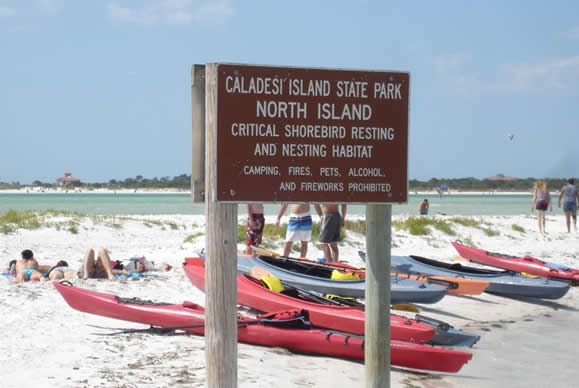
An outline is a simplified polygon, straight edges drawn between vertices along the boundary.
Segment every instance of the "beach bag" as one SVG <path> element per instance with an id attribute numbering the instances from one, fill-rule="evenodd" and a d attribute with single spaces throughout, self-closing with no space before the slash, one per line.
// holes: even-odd
<path id="1" fill-rule="evenodd" d="M 153 270 L 154 268 L 154 262 L 148 260 L 144 257 L 133 257 L 123 263 L 123 269 L 130 273 L 141 273 Z"/>

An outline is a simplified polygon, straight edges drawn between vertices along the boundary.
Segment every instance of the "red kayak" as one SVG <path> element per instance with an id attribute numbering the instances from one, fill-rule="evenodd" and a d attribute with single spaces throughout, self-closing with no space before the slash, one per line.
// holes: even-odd
<path id="1" fill-rule="evenodd" d="M 579 285 L 579 270 L 568 267 L 563 265 L 545 262 L 529 256 L 522 257 L 518 257 L 497 253 L 487 251 L 453 242 L 453 245 L 461 257 L 477 263 L 528 274 L 567 282 L 574 286 Z"/>
<path id="2" fill-rule="evenodd" d="M 264 312 L 277 311 L 291 309 L 302 309 L 308 311 L 310 321 L 314 326 L 356 334 L 364 334 L 365 318 L 365 312 L 359 307 L 349 307 L 316 303 L 314 294 L 310 294 L 310 299 L 307 294 L 298 292 L 294 295 L 275 292 L 268 289 L 259 281 L 248 276 L 239 274 L 237 278 L 238 298 L 238 304 L 243 305 Z M 429 342 L 436 333 L 432 326 L 407 318 L 391 314 L 391 338 L 397 340 L 420 343 Z M 203 260 L 199 258 L 187 258 L 183 269 L 195 287 L 205 291 L 205 268 Z"/>
<path id="3" fill-rule="evenodd" d="M 179 305 L 173 304 L 156 303 L 134 299 L 121 298 L 115 295 L 88 290 L 58 283 L 53 283 L 69 305 L 79 311 L 112 318 L 167 328 L 174 327 L 199 335 L 204 335 L 204 308 L 189 301 Z M 284 328 L 280 325 L 287 325 L 288 317 L 296 317 L 296 312 L 289 312 L 270 314 L 255 319 L 239 316 L 238 340 L 245 343 L 273 347 L 280 347 L 299 352 L 321 355 L 364 360 L 364 337 L 306 327 L 300 328 Z M 390 345 L 391 349 L 391 363 L 398 366 L 444 372 L 458 372 L 473 356 L 469 353 L 406 342 L 392 340 Z M 307 312 L 300 316 L 307 318 Z M 303 326 L 308 323 L 302 321 Z"/>

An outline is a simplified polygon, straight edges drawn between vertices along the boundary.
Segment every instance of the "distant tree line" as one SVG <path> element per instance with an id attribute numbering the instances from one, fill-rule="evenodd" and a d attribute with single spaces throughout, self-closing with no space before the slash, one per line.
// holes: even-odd
<path id="1" fill-rule="evenodd" d="M 409 180 L 409 191 L 431 191 L 441 187 L 448 187 L 449 191 L 496 191 L 507 192 L 511 191 L 522 192 L 531 192 L 537 178 L 527 178 L 502 181 L 498 180 L 478 179 L 469 177 L 465 178 L 442 179 L 432 178 L 426 182 L 414 179 Z M 101 188 L 112 189 L 179 189 L 188 190 L 191 186 L 191 176 L 187 174 L 182 174 L 171 178 L 167 176 L 159 178 L 145 178 L 141 175 L 121 180 L 112 179 L 107 182 L 99 183 L 93 183 L 75 182 L 66 184 L 68 188 L 95 189 Z M 545 178 L 551 191 L 557 191 L 566 184 L 566 179 L 556 178 Z M 22 185 L 18 182 L 5 183 L 0 181 L 0 189 L 16 189 L 31 185 Z M 48 188 L 56 188 L 61 186 L 57 183 L 49 183 L 36 180 L 31 184 L 34 186 Z"/>
<path id="2" fill-rule="evenodd" d="M 435 190 L 440 187 L 446 185 L 450 191 L 482 191 L 519 192 L 532 192 L 535 184 L 538 178 L 526 178 L 510 180 L 491 180 L 485 179 L 481 180 L 471 177 L 466 178 L 443 179 L 431 178 L 429 181 L 409 180 L 409 191 L 428 191 Z M 558 191 L 567 183 L 567 179 L 555 178 L 545 178 L 549 189 L 553 191 Z"/>
<path id="3" fill-rule="evenodd" d="M 107 182 L 85 183 L 87 182 L 70 182 L 63 185 L 56 183 L 43 182 L 38 180 L 33 181 L 31 186 L 47 188 L 57 188 L 63 186 L 70 188 L 93 189 L 105 188 L 106 189 L 163 189 L 167 188 L 182 189 L 190 189 L 191 185 L 191 176 L 186 174 L 182 174 L 172 178 L 168 176 L 157 178 L 145 178 L 141 175 L 121 180 L 112 179 Z M 12 189 L 30 186 L 21 184 L 18 182 L 5 183 L 0 181 L 0 189 Z"/>

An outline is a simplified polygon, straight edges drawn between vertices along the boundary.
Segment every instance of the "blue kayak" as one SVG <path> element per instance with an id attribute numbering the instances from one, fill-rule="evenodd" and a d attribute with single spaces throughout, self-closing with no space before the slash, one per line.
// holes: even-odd
<path id="1" fill-rule="evenodd" d="M 300 260 L 268 257 L 269 256 L 254 256 L 238 254 L 237 270 L 241 273 L 248 274 L 254 266 L 266 269 L 283 282 L 296 287 L 324 294 L 333 294 L 348 297 L 365 298 L 365 280 L 335 280 L 331 278 L 333 269 Z M 438 285 L 396 276 L 391 276 L 391 304 L 406 303 L 435 303 L 441 300 L 446 294 L 448 288 Z"/>
<path id="2" fill-rule="evenodd" d="M 446 263 L 423 257 L 411 255 L 412 256 L 391 256 L 391 270 L 405 273 L 431 275 L 440 275 L 450 277 L 461 277 L 482 280 L 490 282 L 490 286 L 484 292 L 510 297 L 526 297 L 546 299 L 558 299 L 565 295 L 569 290 L 569 286 L 566 282 L 557 281 L 541 278 L 533 278 L 524 276 L 517 272 L 505 270 L 501 271 L 471 267 L 465 266 L 459 263 Z"/>

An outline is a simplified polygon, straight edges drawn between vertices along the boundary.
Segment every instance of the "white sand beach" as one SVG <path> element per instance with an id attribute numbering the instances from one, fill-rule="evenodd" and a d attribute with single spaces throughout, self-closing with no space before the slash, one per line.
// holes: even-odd
<path id="1" fill-rule="evenodd" d="M 187 335 L 163 336 L 130 334 L 107 337 L 92 334 L 109 331 L 90 326 L 129 328 L 145 326 L 81 313 L 69 307 L 50 283 L 15 283 L 4 277 L 0 277 L 0 329 L 4 337 L 0 342 L 0 387 L 201 387 L 205 385 L 204 338 Z M 474 357 L 457 375 L 409 371 L 394 367 L 390 370 L 393 387 L 514 387 L 574 386 L 579 374 L 574 365 L 579 353 L 575 338 L 569 336 L 577 332 L 579 301 L 578 290 L 572 288 L 565 297 L 555 301 L 520 301 L 486 294 L 469 297 L 448 296 L 435 305 L 420 305 L 423 314 L 446 321 L 455 326 L 481 335 L 481 340 L 470 350 Z M 34 230 L 21 230 L 0 236 L 0 265 L 4 266 L 24 249 L 32 249 L 41 264 L 51 264 L 63 259 L 78 269 L 87 248 L 106 247 L 114 260 L 143 255 L 157 263 L 165 262 L 174 266 L 173 271 L 148 277 L 110 281 L 89 279 L 72 281 L 77 286 L 131 297 L 177 303 L 187 300 L 204 305 L 204 294 L 191 285 L 181 269 L 183 259 L 204 248 L 204 216 L 149 216 L 74 218 L 76 234 L 65 224 L 73 219 L 66 216 L 51 219 L 55 225 Z M 483 218 L 485 230 L 451 223 L 456 235 L 451 236 L 434 229 L 428 236 L 413 236 L 405 231 L 394 230 L 392 253 L 396 255 L 414 254 L 447 261 L 457 255 L 450 243 L 457 238 L 488 250 L 516 255 L 530 255 L 546 260 L 579 268 L 579 233 L 566 233 L 563 216 L 548 214 L 546 237 L 538 235 L 535 216 L 487 216 Z M 240 387 L 364 387 L 364 364 L 345 360 L 296 354 L 283 349 L 258 347 L 240 344 L 238 350 L 238 378 Z M 363 266 L 356 252 L 364 247 L 364 236 L 348 232 L 346 241 L 341 244 L 341 259 L 357 266 Z M 310 243 L 309 258 L 322 257 L 321 249 Z M 282 241 L 275 244 L 281 252 Z M 448 221 L 452 217 L 435 216 Z M 266 222 L 273 223 L 275 219 L 267 217 Z"/>

